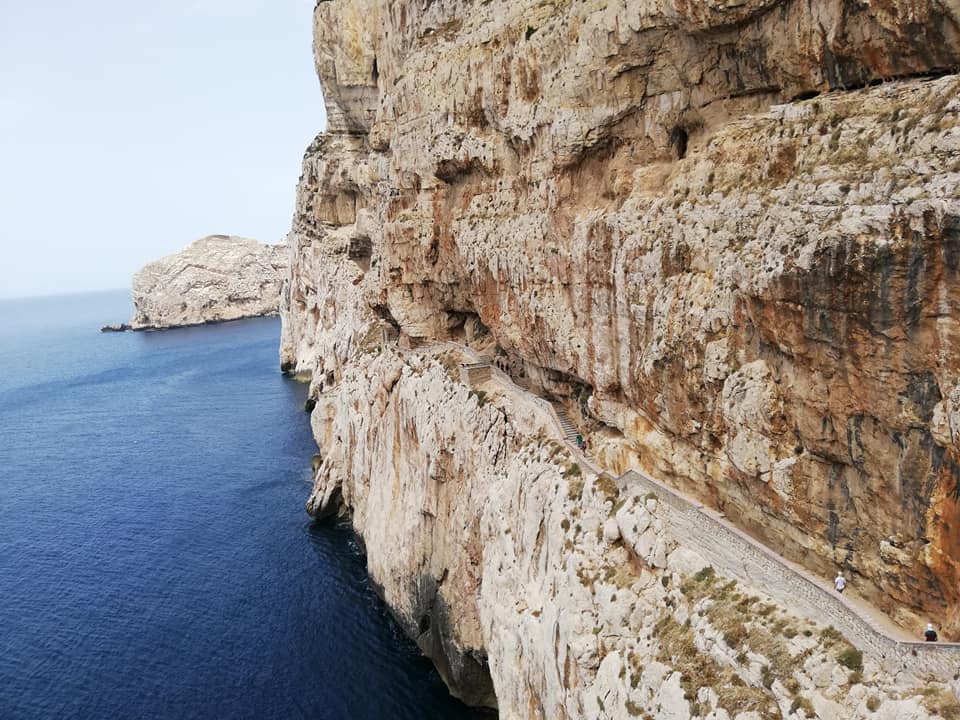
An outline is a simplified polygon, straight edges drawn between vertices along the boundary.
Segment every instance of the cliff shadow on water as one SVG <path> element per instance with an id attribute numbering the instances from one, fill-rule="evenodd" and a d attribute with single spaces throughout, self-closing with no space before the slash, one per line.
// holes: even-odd
<path id="1" fill-rule="evenodd" d="M 436 672 L 450 665 L 433 661 L 423 653 L 430 653 L 431 648 L 422 648 L 410 638 L 418 636 L 402 627 L 402 621 L 383 599 L 383 591 L 371 578 L 366 569 L 366 550 L 363 540 L 354 530 L 349 520 L 343 517 L 329 517 L 322 519 L 308 521 L 307 529 L 312 546 L 319 559 L 330 568 L 331 590 L 345 596 L 351 605 L 360 605 L 368 609 L 370 620 L 365 630 L 375 634 L 381 647 L 390 649 L 373 658 L 373 667 L 388 662 L 396 672 L 417 686 L 429 701 L 422 704 L 416 718 L 443 720 L 494 720 L 499 716 L 495 710 L 479 707 L 467 707 L 451 696 L 447 687 Z M 362 706 L 356 706 L 350 718 L 364 718 Z M 381 715 L 374 713 L 371 718 L 400 716 L 387 713 Z M 344 637 L 344 652 L 349 652 L 349 639 Z M 331 635 L 337 636 L 337 628 L 330 628 Z M 360 668 L 364 676 L 371 668 Z M 490 682 L 488 672 L 485 677 L 486 684 Z"/>

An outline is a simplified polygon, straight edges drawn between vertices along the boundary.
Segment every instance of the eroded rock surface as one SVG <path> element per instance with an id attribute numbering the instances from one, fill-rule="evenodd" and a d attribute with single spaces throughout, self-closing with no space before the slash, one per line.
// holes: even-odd
<path id="1" fill-rule="evenodd" d="M 265 245 L 251 239 L 220 235 L 212 235 L 195 241 L 183 249 L 147 265 L 133 276 L 132 293 L 135 310 L 131 325 L 134 330 L 168 328 L 276 314 L 279 308 L 280 289 L 288 271 L 288 250 L 286 245 Z"/>
<path id="2" fill-rule="evenodd" d="M 328 106 L 329 130 L 306 151 L 291 242 L 291 278 L 283 293 L 283 367 L 313 376 L 313 395 L 331 398 L 387 331 L 408 339 L 459 339 L 486 332 L 499 363 L 538 391 L 564 402 L 605 465 L 616 471 L 638 466 L 702 499 L 782 554 L 827 577 L 842 566 L 859 592 L 912 630 L 933 616 L 947 639 L 960 638 L 960 449 L 960 106 L 957 77 L 942 74 L 960 64 L 957 2 L 815 2 L 756 0 L 730 4 L 612 0 L 577 2 L 335 0 L 318 4 L 315 14 L 316 59 Z M 414 477 L 408 451 L 383 438 L 386 465 L 400 493 Z M 406 591 L 385 592 L 393 606 L 419 596 L 413 576 L 388 562 L 373 575 L 406 577 Z M 345 435 L 318 433 L 322 453 L 336 452 Z M 492 668 L 498 662 L 492 625 L 483 641 Z M 446 645 L 479 654 L 474 634 Z M 465 427 L 448 449 L 456 456 L 472 435 Z M 345 395 L 332 416 L 359 410 Z M 505 471 L 487 469 L 482 482 L 501 482 Z M 345 488 L 354 466 L 347 462 L 336 486 Z M 356 521 L 364 536 L 377 532 L 368 520 Z M 371 427 L 352 430 L 359 448 Z M 421 450 L 416 464 L 437 460 Z"/>
<path id="3" fill-rule="evenodd" d="M 365 541 L 369 571 L 401 624 L 435 662 L 453 691 L 471 704 L 498 705 L 500 718 L 695 718 L 755 720 L 759 718 L 930 718 L 960 709 L 950 686 L 907 668 L 891 672 L 869 656 L 861 656 L 834 629 L 818 625 L 779 607 L 759 589 L 728 578 L 700 557 L 695 546 L 663 520 L 657 499 L 605 476 L 592 476 L 551 434 L 549 415 L 519 392 L 490 381 L 474 391 L 458 382 L 457 364 L 465 359 L 448 351 L 436 355 L 366 345 L 360 362 L 347 364 L 338 386 L 320 395 L 311 420 L 323 452 L 308 508 L 318 514 L 344 504 Z"/>

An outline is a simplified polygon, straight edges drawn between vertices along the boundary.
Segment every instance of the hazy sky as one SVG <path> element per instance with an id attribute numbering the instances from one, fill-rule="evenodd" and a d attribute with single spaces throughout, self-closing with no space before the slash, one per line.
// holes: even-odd
<path id="1" fill-rule="evenodd" d="M 289 230 L 301 157 L 310 140 L 325 126 L 320 85 L 313 71 L 311 36 L 312 0 L 121 0 L 51 1 L 0 0 L 0 297 L 128 287 L 131 274 L 143 264 L 211 233 L 237 234 L 275 243 Z"/>

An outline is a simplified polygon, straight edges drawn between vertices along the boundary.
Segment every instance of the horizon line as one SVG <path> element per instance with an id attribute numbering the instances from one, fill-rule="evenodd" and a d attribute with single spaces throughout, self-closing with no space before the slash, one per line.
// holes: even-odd
<path id="1" fill-rule="evenodd" d="M 49 292 L 40 292 L 35 294 L 23 295 L 6 295 L 0 294 L 0 302 L 22 300 L 63 297 L 82 295 L 87 295 L 104 294 L 122 292 L 131 292 L 133 288 L 127 287 L 120 287 L 118 288 L 96 289 L 61 291 Z"/>

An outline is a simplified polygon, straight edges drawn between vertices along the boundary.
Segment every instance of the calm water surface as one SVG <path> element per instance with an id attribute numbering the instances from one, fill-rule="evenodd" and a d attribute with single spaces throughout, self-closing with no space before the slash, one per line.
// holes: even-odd
<path id="1" fill-rule="evenodd" d="M 0 719 L 83 718 L 191 718 L 456 719 L 478 717 L 450 697 L 430 665 L 401 634 L 371 590 L 358 550 L 347 528 L 313 525 L 303 511 L 314 447 L 302 407 L 305 387 L 283 379 L 277 371 L 278 320 L 266 319 L 160 333 L 100 335 L 98 326 L 130 315 L 127 293 L 0 301 Z"/>

